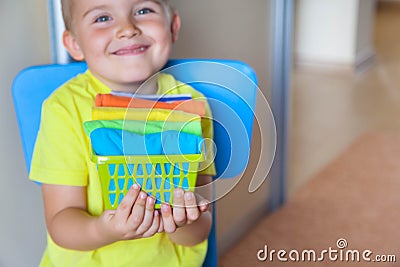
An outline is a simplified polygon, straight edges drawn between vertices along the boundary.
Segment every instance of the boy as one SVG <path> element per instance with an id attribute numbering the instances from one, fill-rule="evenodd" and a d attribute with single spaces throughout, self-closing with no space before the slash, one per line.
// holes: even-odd
<path id="1" fill-rule="evenodd" d="M 88 149 L 88 141 L 83 130 L 82 123 L 91 119 L 91 112 L 96 94 L 113 91 L 134 92 L 145 94 L 162 93 L 170 88 L 162 88 L 163 81 L 154 82 L 138 91 L 141 84 L 161 69 L 166 63 L 170 54 L 172 44 L 177 40 L 180 24 L 180 18 L 164 0 L 62 0 L 63 14 L 66 27 L 63 37 L 64 45 L 75 60 L 85 60 L 88 65 L 88 71 L 71 80 L 56 91 L 43 105 L 41 125 L 32 161 L 30 179 L 42 182 L 42 190 L 48 235 L 48 244 L 40 266 L 107 266 L 201 266 L 207 249 L 207 240 L 212 220 L 207 201 L 196 201 L 195 194 L 179 189 L 175 190 L 173 210 L 168 204 L 163 204 L 160 210 L 154 210 L 155 199 L 144 193 L 136 184 L 131 188 L 115 211 L 103 211 L 100 184 L 95 164 L 91 162 Z M 211 175 L 216 174 L 212 163 L 198 177 L 198 186 L 211 182 Z M 202 95 L 187 86 L 181 87 L 186 93 L 190 92 L 195 98 Z M 205 130 L 205 138 L 212 138 L 211 127 Z M 210 199 L 209 191 L 202 194 Z"/>

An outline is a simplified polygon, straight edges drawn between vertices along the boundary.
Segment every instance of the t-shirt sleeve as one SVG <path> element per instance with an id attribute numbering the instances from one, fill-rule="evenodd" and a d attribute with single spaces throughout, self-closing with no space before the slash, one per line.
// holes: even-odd
<path id="1" fill-rule="evenodd" d="M 77 186 L 86 186 L 88 182 L 88 168 L 87 164 L 88 152 L 81 126 L 79 116 L 58 101 L 45 101 L 42 108 L 41 123 L 34 149 L 29 177 L 30 179 L 41 183 Z"/>

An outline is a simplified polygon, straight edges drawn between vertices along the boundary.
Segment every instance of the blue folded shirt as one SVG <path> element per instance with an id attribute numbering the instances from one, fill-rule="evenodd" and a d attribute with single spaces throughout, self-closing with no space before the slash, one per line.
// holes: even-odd
<path id="1" fill-rule="evenodd" d="M 136 134 L 125 130 L 106 128 L 98 128 L 91 132 L 90 136 L 92 147 L 96 155 L 110 156 L 117 155 L 155 155 L 194 154 L 200 154 L 203 140 L 202 138 L 196 135 L 172 130 L 163 132 L 143 135 Z"/>

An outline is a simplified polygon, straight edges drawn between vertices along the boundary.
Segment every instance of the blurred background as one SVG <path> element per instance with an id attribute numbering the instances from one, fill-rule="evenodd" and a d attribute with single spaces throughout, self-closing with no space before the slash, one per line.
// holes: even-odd
<path id="1" fill-rule="evenodd" d="M 356 0 L 334 0 L 330 1 L 310 0 L 253 0 L 249 2 L 234 0 L 218 0 L 188 1 L 170 0 L 180 13 L 182 20 L 181 34 L 173 52 L 173 58 L 221 58 L 242 60 L 252 66 L 258 75 L 260 89 L 269 101 L 276 115 L 278 134 L 278 154 L 271 177 L 254 193 L 248 193 L 249 182 L 258 162 L 260 142 L 264 142 L 263 129 L 254 128 L 252 159 L 244 178 L 229 194 L 217 202 L 217 232 L 219 253 L 223 263 L 228 264 L 227 258 L 234 259 L 232 250 L 247 236 L 252 235 L 251 230 L 282 208 L 300 193 L 316 175 L 366 133 L 375 132 L 398 134 L 400 101 L 398 86 L 400 50 L 396 34 L 400 18 L 400 1 Z M 2 128 L 0 135 L 0 198 L 3 208 L 0 223 L 0 266 L 37 266 L 45 245 L 45 227 L 40 188 L 28 180 L 11 95 L 12 80 L 21 69 L 34 65 L 47 64 L 55 62 L 54 47 L 55 40 L 53 20 L 49 19 L 54 10 L 49 5 L 52 1 L 0 0 L 0 34 L 2 38 L 0 45 L 0 121 Z M 278 13 L 280 3 L 287 3 L 283 13 Z M 254 259 L 256 251 L 245 254 Z M 266 240 L 255 241 L 261 247 Z M 278 22 L 289 23 L 279 27 Z M 278 217 L 274 223 L 281 224 Z"/>

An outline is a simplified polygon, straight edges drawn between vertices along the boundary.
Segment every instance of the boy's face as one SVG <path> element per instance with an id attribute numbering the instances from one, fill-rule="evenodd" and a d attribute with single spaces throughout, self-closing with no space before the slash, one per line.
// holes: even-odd
<path id="1" fill-rule="evenodd" d="M 154 0 L 74 0 L 72 12 L 73 20 L 72 30 L 64 32 L 64 43 L 73 58 L 86 61 L 92 73 L 112 89 L 121 91 L 134 90 L 145 80 L 160 70 L 168 60 L 171 50 L 172 43 L 176 40 L 180 26 L 179 16 L 175 15 L 170 19 L 163 5 Z"/>

